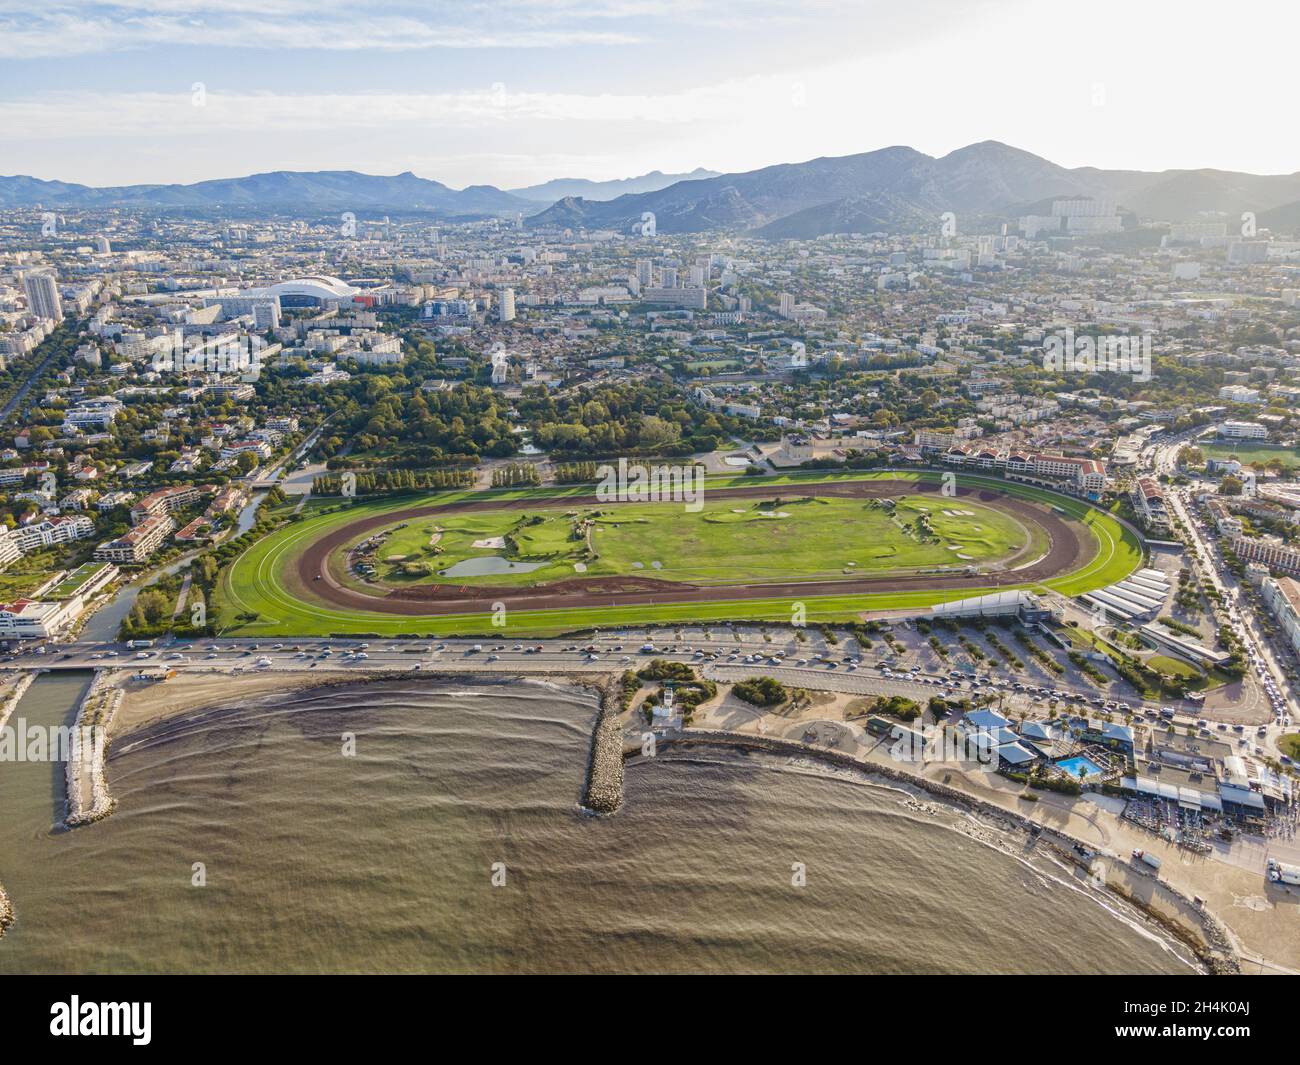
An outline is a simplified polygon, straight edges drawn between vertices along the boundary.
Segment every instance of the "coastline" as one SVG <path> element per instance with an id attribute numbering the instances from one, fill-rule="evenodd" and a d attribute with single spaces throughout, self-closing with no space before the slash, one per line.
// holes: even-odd
<path id="1" fill-rule="evenodd" d="M 757 752 L 782 758 L 812 761 L 820 765 L 852 771 L 868 778 L 863 782 L 902 791 L 916 799 L 919 793 L 974 818 L 980 826 L 1003 836 L 1009 834 L 1036 847 L 1047 847 L 1056 861 L 1091 878 L 1093 888 L 1124 902 L 1193 952 L 1207 972 L 1215 974 L 1240 974 L 1240 960 L 1233 935 L 1214 915 L 1168 883 L 1159 884 L 1178 903 L 1178 916 L 1131 891 L 1120 871 L 1108 865 L 1104 883 L 1098 883 L 1087 858 L 1077 848 L 1093 853 L 1084 841 L 962 791 L 901 769 L 792 741 L 718 730 L 691 728 L 681 734 L 660 739 L 656 756 L 676 750 L 721 748 L 746 754 Z M 996 839 L 981 833 L 972 837 L 1007 854 L 1012 853 Z"/>
<path id="2" fill-rule="evenodd" d="M 1040 795 L 1031 805 L 1019 787 L 1001 779 L 973 781 L 951 767 L 938 766 L 942 780 L 904 768 L 878 751 L 850 752 L 808 742 L 739 730 L 766 729 L 768 719 L 782 728 L 825 720 L 826 703 L 809 707 L 809 717 L 796 722 L 748 708 L 742 717 L 727 685 L 720 685 L 719 696 L 698 709 L 703 722 L 659 739 L 661 751 L 710 746 L 808 760 L 823 768 L 852 770 L 878 785 L 917 792 L 979 820 L 992 830 L 1034 840 L 1062 866 L 1096 879 L 1096 862 L 1104 865 L 1105 893 L 1142 914 L 1193 952 L 1210 972 L 1240 972 L 1244 962 L 1263 971 L 1294 971 L 1300 967 L 1300 944 L 1288 945 L 1278 920 L 1291 915 L 1264 898 L 1265 887 L 1244 868 L 1202 857 L 1194 863 L 1176 848 L 1140 831 L 1100 805 Z M 340 676 L 301 672 L 232 675 L 227 671 L 188 672 L 169 681 L 142 686 L 130 682 L 125 671 L 114 671 L 110 682 L 121 693 L 110 723 L 110 740 L 167 718 L 249 698 L 312 688 L 334 688 L 418 678 L 421 682 L 466 681 L 464 672 L 400 672 L 374 669 Z M 621 803 L 624 760 L 640 757 L 640 746 L 625 747 L 625 726 L 644 732 L 633 702 L 625 711 L 620 703 L 617 672 L 514 671 L 489 674 L 492 683 L 539 682 L 580 687 L 596 695 L 598 704 L 577 807 L 587 814 L 613 814 Z M 1166 865 L 1158 879 L 1131 864 L 1130 849 L 1143 847 L 1163 857 Z M 1217 914 L 1235 906 L 1231 926 Z M 851 732 L 856 724 L 833 722 Z"/>

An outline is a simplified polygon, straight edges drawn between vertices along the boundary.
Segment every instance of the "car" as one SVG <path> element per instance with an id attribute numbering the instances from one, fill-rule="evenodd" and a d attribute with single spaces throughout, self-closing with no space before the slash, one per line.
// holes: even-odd
<path id="1" fill-rule="evenodd" d="M 494 662 L 499 660 L 499 655 L 495 654 L 489 654 L 486 659 L 487 662 Z"/>

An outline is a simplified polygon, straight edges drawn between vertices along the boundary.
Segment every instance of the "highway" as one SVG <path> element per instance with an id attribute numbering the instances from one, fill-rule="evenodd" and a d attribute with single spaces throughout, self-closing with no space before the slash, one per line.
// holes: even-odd
<path id="1" fill-rule="evenodd" d="M 1103 696 L 1095 690 L 1075 690 L 1063 684 L 1050 688 L 985 671 L 957 676 L 925 648 L 917 633 L 899 629 L 895 637 L 916 646 L 899 656 L 879 640 L 866 651 L 853 640 L 832 644 L 818 630 L 806 629 L 799 640 L 792 630 L 720 627 L 710 630 L 624 630 L 595 636 L 522 640 L 513 638 L 383 639 L 287 638 L 275 640 L 208 638 L 191 641 L 161 640 L 142 648 L 124 642 L 87 640 L 47 644 L 43 653 L 32 647 L 0 656 L 0 670 L 70 670 L 114 668 L 158 676 L 166 670 L 253 674 L 272 672 L 297 673 L 456 673 L 497 675 L 579 673 L 601 674 L 639 668 L 655 657 L 690 664 L 711 680 L 732 682 L 759 675 L 771 676 L 788 685 L 867 696 L 901 695 L 924 704 L 932 697 L 982 698 L 1008 715 L 1044 716 L 1049 700 L 1080 713 L 1098 711 Z"/>

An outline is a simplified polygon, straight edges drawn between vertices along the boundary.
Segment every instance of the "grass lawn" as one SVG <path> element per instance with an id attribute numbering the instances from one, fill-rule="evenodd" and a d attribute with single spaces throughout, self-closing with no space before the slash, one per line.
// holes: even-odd
<path id="1" fill-rule="evenodd" d="M 1282 751 L 1294 760 L 1300 760 L 1300 733 L 1292 733 L 1284 735 L 1279 738 L 1279 746 Z"/>
<path id="2" fill-rule="evenodd" d="M 1005 558 L 1029 543 L 1029 532 L 1009 515 L 975 503 L 947 504 L 924 497 L 903 496 L 892 509 L 874 501 L 785 495 L 777 504 L 775 492 L 771 501 L 720 500 L 693 514 L 674 504 L 623 504 L 593 508 L 487 512 L 418 519 L 393 529 L 377 554 L 380 578 L 386 583 L 464 583 L 464 577 L 440 575 L 445 570 L 468 559 L 507 556 L 519 562 L 541 564 L 528 571 L 474 577 L 475 584 L 510 586 L 534 585 L 582 574 L 588 577 L 645 573 L 661 579 L 720 584 L 803 578 L 830 579 L 854 575 L 964 566 Z M 412 563 L 432 567 L 432 575 L 411 575 Z M 495 545 L 508 536 L 515 546 L 511 552 Z"/>
<path id="3" fill-rule="evenodd" d="M 1190 680 L 1203 677 L 1202 672 L 1189 664 L 1168 656 L 1157 655 L 1150 658 L 1146 663 L 1152 668 L 1162 673 L 1172 676 Z"/>
<path id="4" fill-rule="evenodd" d="M 1245 464 L 1259 463 L 1264 464 L 1277 460 L 1287 467 L 1293 468 L 1300 467 L 1300 448 L 1288 448 L 1256 443 L 1236 442 L 1217 442 L 1197 445 L 1207 457 L 1220 458 L 1234 457 Z"/>
<path id="5" fill-rule="evenodd" d="M 506 630 L 492 628 L 490 612 L 421 617 L 335 609 L 314 601 L 287 576 L 300 550 L 331 529 L 367 514 L 398 511 L 424 500 L 449 503 L 467 499 L 537 499 L 549 517 L 526 530 L 526 549 L 540 554 L 574 550 L 567 538 L 565 498 L 591 494 L 591 485 L 505 490 L 487 492 L 453 491 L 422 496 L 310 508 L 302 519 L 256 543 L 224 572 L 214 600 L 223 630 L 244 635 L 326 635 L 338 633 L 445 635 L 464 633 L 553 634 L 596 625 L 605 627 L 716 620 L 790 621 L 789 599 L 728 600 L 722 587 L 717 602 L 544 611 L 512 611 Z M 727 582 L 730 573 L 753 579 L 841 572 L 851 560 L 860 572 L 888 546 L 909 552 L 915 566 L 933 546 L 920 544 L 892 522 L 874 527 L 888 538 L 875 544 L 842 536 L 850 511 L 854 524 L 885 515 L 862 500 L 836 500 L 798 505 L 818 512 L 819 518 L 799 520 L 815 536 L 811 544 L 783 531 L 792 519 L 752 517 L 752 499 L 712 502 L 694 516 L 674 506 L 663 527 L 629 520 L 638 504 L 617 505 L 618 530 L 601 523 L 593 536 L 603 562 L 624 567 L 616 572 Z M 931 525 L 944 544 L 963 536 L 961 553 L 994 557 L 1024 540 L 1025 530 L 1010 517 L 966 500 L 908 496 L 908 484 L 938 477 L 916 473 L 827 473 L 819 471 L 763 478 L 762 485 L 814 495 L 816 483 L 888 478 L 899 482 L 899 497 L 907 501 L 900 520 L 919 518 L 918 505 L 929 508 Z M 1098 553 L 1077 571 L 1046 582 L 1046 587 L 1069 596 L 1121 580 L 1142 563 L 1142 549 L 1136 537 L 1110 516 L 1084 502 L 1023 485 L 961 473 L 959 484 L 988 488 L 1052 505 L 1091 529 Z M 474 540 L 504 534 L 521 512 L 498 512 L 507 529 L 484 521 L 492 512 L 413 521 L 381 547 L 378 558 L 424 552 L 436 523 L 444 527 L 448 558 Z M 809 623 L 857 620 L 863 611 L 921 607 L 987 592 L 992 588 L 805 597 Z M 553 573 L 574 576 L 571 557 L 526 574 L 528 582 Z M 706 558 L 675 544 L 674 529 L 711 546 Z M 709 478 L 708 487 L 755 484 L 753 477 Z M 973 512 L 949 519 L 942 510 Z M 257 614 L 257 621 L 239 621 L 238 614 Z M 470 549 L 468 555 L 494 554 L 494 550 Z M 939 546 L 943 559 L 959 553 Z M 607 573 L 590 564 L 586 575 Z M 648 566 L 657 559 L 663 570 Z"/>

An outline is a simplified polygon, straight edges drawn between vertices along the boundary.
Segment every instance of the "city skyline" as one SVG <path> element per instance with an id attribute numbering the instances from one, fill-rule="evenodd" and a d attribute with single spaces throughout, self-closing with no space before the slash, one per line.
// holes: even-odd
<path id="1" fill-rule="evenodd" d="M 1248 47 L 1223 49 L 1207 4 L 1186 8 L 1178 24 L 1107 1 L 1087 14 L 1004 4 L 961 8 L 931 1 L 902 11 L 830 0 L 793 16 L 762 0 L 719 11 L 690 0 L 649 4 L 530 2 L 503 9 L 471 4 L 450 13 L 397 5 L 366 21 L 333 0 L 308 6 L 295 0 L 255 6 L 245 1 L 56 3 L 33 13 L 5 0 L 0 5 L 0 107 L 5 115 L 6 172 L 93 185 L 190 182 L 266 171 L 347 169 L 393 174 L 409 170 L 458 188 L 477 183 L 512 188 L 565 176 L 601 180 L 703 167 L 725 173 L 903 143 L 935 156 L 984 139 L 1002 140 L 1061 164 L 1151 170 L 1207 167 L 1271 174 L 1300 171 L 1300 148 L 1270 134 L 1269 115 L 1257 102 L 1287 92 L 1282 66 L 1257 62 Z M 1230 26 L 1284 34 L 1297 16 L 1247 0 Z"/>

